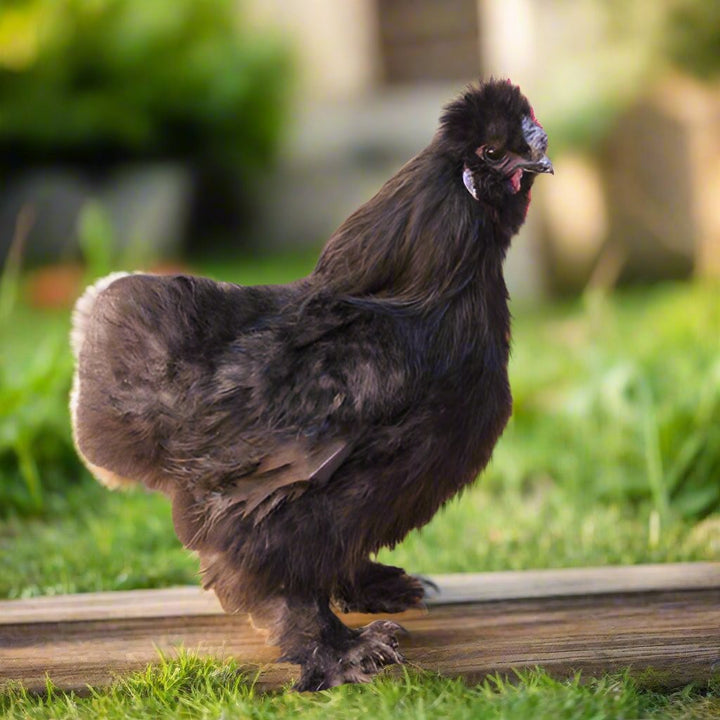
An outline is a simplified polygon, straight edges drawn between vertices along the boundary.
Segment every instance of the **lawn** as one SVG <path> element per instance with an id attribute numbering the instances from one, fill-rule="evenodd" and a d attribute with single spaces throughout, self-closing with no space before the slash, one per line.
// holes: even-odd
<path id="1" fill-rule="evenodd" d="M 671 285 L 530 308 L 516 306 L 511 374 L 516 410 L 491 464 L 477 484 L 394 550 L 381 552 L 381 559 L 422 573 L 720 559 L 720 287 L 709 285 Z M 197 561 L 174 538 L 167 501 L 142 491 L 109 493 L 80 471 L 69 446 L 65 398 L 69 363 L 66 349 L 67 313 L 45 314 L 19 306 L 1 328 L 0 425 L 0 597 L 151 587 L 197 582 Z M 398 679 L 381 678 L 367 687 L 340 688 L 311 698 L 288 694 L 261 697 L 231 663 L 210 662 L 187 656 L 80 699 L 54 690 L 46 699 L 30 698 L 18 689 L 3 694 L 0 709 L 8 717 L 321 717 L 442 717 L 573 718 L 710 717 L 720 712 L 718 684 L 669 695 L 645 691 L 624 676 L 558 683 L 537 670 L 510 685 L 496 680 L 475 687 L 409 670 Z M 297 258 L 288 263 L 250 261 L 229 266 L 208 263 L 200 268 L 218 277 L 245 282 L 279 282 L 298 276 L 312 264 L 308 258 Z"/>

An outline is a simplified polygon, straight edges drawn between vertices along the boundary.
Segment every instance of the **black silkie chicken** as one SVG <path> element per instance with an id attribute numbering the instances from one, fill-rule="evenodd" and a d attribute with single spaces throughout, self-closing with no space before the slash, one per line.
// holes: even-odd
<path id="1" fill-rule="evenodd" d="M 502 265 L 511 240 L 524 221 L 535 174 L 552 172 L 545 133 L 520 89 L 507 82 L 491 81 L 469 89 L 446 107 L 432 143 L 403 168 L 331 236 L 312 274 L 287 286 L 244 287 L 195 277 L 111 276 L 88 289 L 75 308 L 72 343 L 77 363 L 71 406 L 76 447 L 90 470 L 109 487 L 138 482 L 169 495 L 178 539 L 199 555 L 204 586 L 213 589 L 227 612 L 249 612 L 253 623 L 281 648 L 283 659 L 302 665 L 298 689 L 310 691 L 368 679 L 386 664 L 402 662 L 395 623 L 382 619 L 358 630 L 346 627 L 331 610 L 393 613 L 421 604 L 425 588 L 420 580 L 370 559 L 381 547 L 392 546 L 431 519 L 438 509 L 483 470 L 512 411 L 507 369 L 511 325 Z"/>

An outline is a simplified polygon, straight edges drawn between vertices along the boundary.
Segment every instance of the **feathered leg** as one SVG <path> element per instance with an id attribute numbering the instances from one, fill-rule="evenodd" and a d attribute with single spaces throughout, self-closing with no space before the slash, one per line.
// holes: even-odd
<path id="1" fill-rule="evenodd" d="M 346 580 L 337 587 L 333 596 L 334 604 L 343 612 L 384 613 L 395 613 L 416 607 L 422 607 L 427 588 L 433 584 L 421 578 L 410 576 L 401 568 L 379 564 L 368 560 L 356 572 L 352 580 Z"/>
<path id="2" fill-rule="evenodd" d="M 258 592 L 260 585 L 257 578 L 239 570 L 229 553 L 200 550 L 204 587 L 213 589 L 226 612 L 249 612 L 251 622 L 256 629 L 264 633 L 268 644 L 280 646 L 281 660 L 301 665 L 301 676 L 295 688 L 300 691 L 312 691 L 330 688 L 345 683 L 368 682 L 383 666 L 405 662 L 398 648 L 397 634 L 404 631 L 399 624 L 386 620 L 379 620 L 359 629 L 348 628 L 331 610 L 328 596 L 322 594 L 298 593 L 285 595 L 272 591 Z"/>
<path id="3" fill-rule="evenodd" d="M 263 602 L 258 609 L 251 612 L 251 620 L 256 628 L 268 631 L 268 643 L 280 645 L 282 653 L 281 660 L 301 664 L 301 676 L 295 688 L 299 691 L 316 691 L 348 683 L 368 682 L 381 669 L 387 665 L 404 662 L 404 658 L 398 649 L 397 634 L 403 631 L 399 624 L 386 620 L 379 620 L 359 629 L 351 629 L 344 625 L 330 609 L 328 597 L 301 598 L 297 597 L 278 597 Z"/>

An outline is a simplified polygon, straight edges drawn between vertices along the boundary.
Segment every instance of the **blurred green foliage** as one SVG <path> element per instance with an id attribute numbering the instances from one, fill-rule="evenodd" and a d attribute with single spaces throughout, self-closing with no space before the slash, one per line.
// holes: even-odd
<path id="1" fill-rule="evenodd" d="M 81 467 L 73 447 L 69 423 L 68 402 L 73 363 L 69 349 L 69 316 L 65 313 L 40 313 L 33 311 L 21 302 L 20 243 L 18 237 L 0 278 L 0 431 L 0 516 L 9 511 L 24 515 L 40 514 L 46 509 L 46 490 L 60 490 L 81 476 Z M 131 268 L 136 266 L 132 247 L 122 254 L 112 251 L 116 246 L 109 221 L 101 206 L 89 201 L 79 217 L 78 240 L 86 262 L 86 283 L 109 273 L 114 268 Z"/>
<path id="2" fill-rule="evenodd" d="M 685 518 L 700 518 L 720 508 L 720 289 L 714 284 L 646 289 L 610 297 L 598 293 L 585 296 L 580 307 L 569 313 L 538 317 L 534 328 L 518 327 L 510 370 L 515 404 L 513 420 L 498 448 L 490 475 L 492 483 L 530 487 L 549 482 L 562 486 L 579 501 L 636 504 L 649 501 L 660 520 L 670 513 Z"/>
<path id="3" fill-rule="evenodd" d="M 562 51 L 550 49 L 539 65 L 539 83 L 542 91 L 541 119 L 548 132 L 552 152 L 579 151 L 602 159 L 606 150 L 606 139 L 615 129 L 619 117 L 639 101 L 646 100 L 670 70 L 678 70 L 703 81 L 711 82 L 720 78 L 720 3 L 715 0 L 585 0 L 577 3 L 548 3 L 546 23 L 566 6 L 570 14 L 564 22 L 554 21 L 559 27 L 572 28 L 572 36 L 568 38 L 569 49 L 561 42 Z M 543 21 L 538 19 L 539 37 L 543 37 Z M 578 28 L 572 22 L 571 17 L 582 19 Z"/>
<path id="4" fill-rule="evenodd" d="M 40 515 L 45 508 L 45 495 L 48 490 L 60 491 L 79 475 L 79 466 L 72 445 L 67 411 L 71 364 L 66 348 L 66 333 L 62 332 L 60 323 L 55 322 L 45 338 L 35 338 L 32 353 L 25 357 L 22 366 L 6 362 L 5 353 L 0 357 L 0 515 L 11 513 L 26 515 Z M 3 343 L 17 341 L 18 331 L 0 325 L 0 337 Z M 35 321 L 31 316 L 23 314 L 23 321 Z"/>
<path id="5" fill-rule="evenodd" d="M 668 50 L 671 59 L 676 66 L 692 75 L 705 80 L 717 79 L 720 74 L 720 3 L 712 0 L 676 0 L 669 15 L 667 26 Z"/>
<path id="6" fill-rule="evenodd" d="M 195 160 L 251 173 L 271 160 L 285 114 L 291 68 L 289 53 L 279 39 L 245 29 L 234 0 L 174 0 L 170 2 L 127 0 L 5 0 L 0 7 L 0 149 L 25 161 L 50 156 L 79 161 L 166 157 Z"/>

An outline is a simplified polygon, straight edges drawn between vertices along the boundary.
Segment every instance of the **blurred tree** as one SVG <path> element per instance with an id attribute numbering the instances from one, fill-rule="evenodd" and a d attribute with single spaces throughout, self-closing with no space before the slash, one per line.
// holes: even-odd
<path id="1" fill-rule="evenodd" d="M 676 66 L 692 75 L 705 80 L 717 79 L 720 74 L 720 4 L 715 0 L 678 0 L 669 15 L 667 24 L 668 54 Z"/>
<path id="2" fill-rule="evenodd" d="M 161 3 L 144 0 L 2 0 L 0 7 L 0 172 L 6 193 L 0 212 L 0 262 L 7 249 L 17 207 L 25 203 L 42 205 L 28 248 L 33 248 L 38 259 L 51 258 L 72 234 L 80 198 L 97 192 L 113 195 L 117 167 L 134 161 L 184 163 L 173 176 L 177 188 L 192 177 L 192 200 L 170 214 L 191 218 L 180 234 L 186 238 L 234 234 L 249 223 L 263 172 L 273 160 L 287 112 L 292 67 L 289 49 L 280 37 L 250 29 L 236 0 L 175 0 Z M 135 194 L 162 195 L 154 179 L 151 190 L 142 189 L 143 175 L 131 181 Z M 127 202 L 114 214 L 127 217 Z M 153 218 L 157 207 L 147 211 Z"/>
<path id="3" fill-rule="evenodd" d="M 98 162 L 115 159 L 171 157 L 206 161 L 251 173 L 271 160 L 283 119 L 290 67 L 288 51 L 275 38 L 249 33 L 233 0 L 175 0 L 171 3 L 126 0 L 5 0 L 0 9 L 0 149 L 6 162 L 19 164 L 51 158 Z"/>

